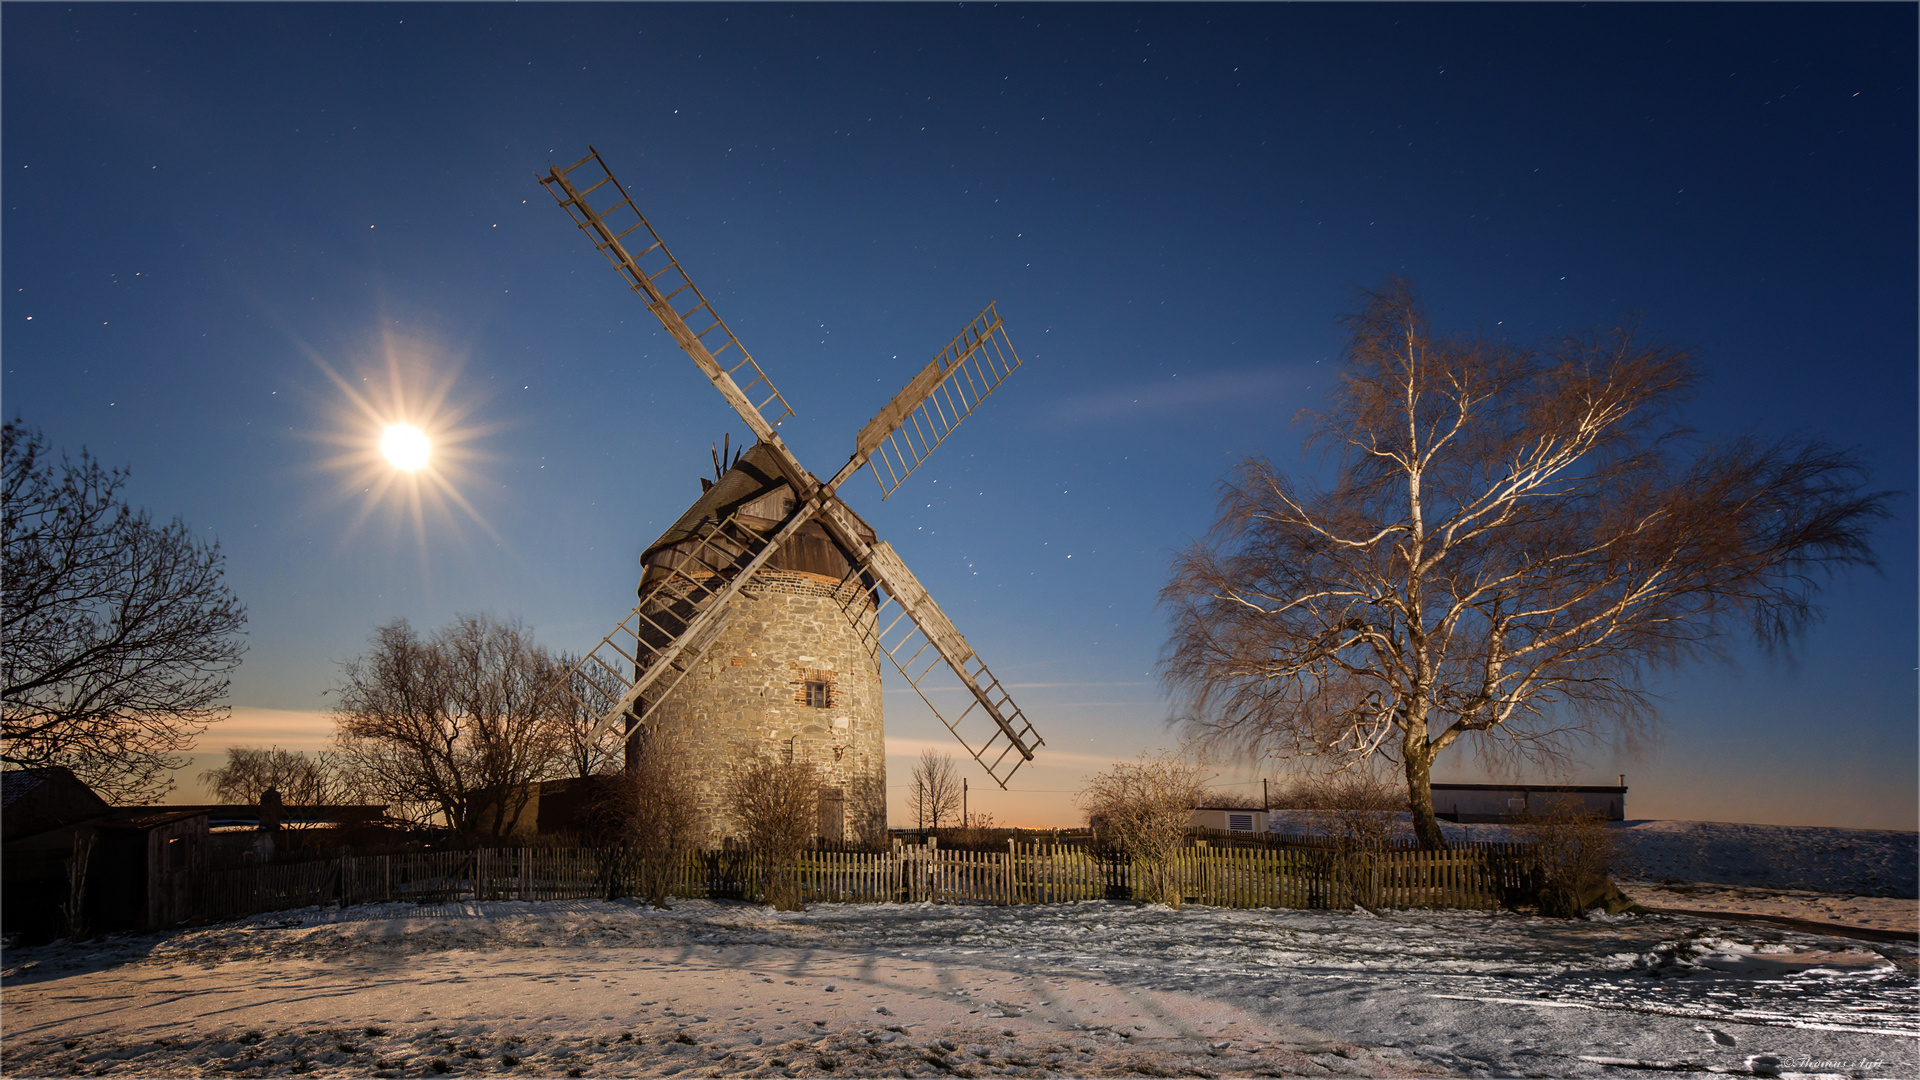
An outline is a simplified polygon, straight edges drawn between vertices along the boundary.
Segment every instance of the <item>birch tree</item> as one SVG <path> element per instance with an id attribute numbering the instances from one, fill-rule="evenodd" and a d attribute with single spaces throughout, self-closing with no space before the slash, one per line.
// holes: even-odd
<path id="1" fill-rule="evenodd" d="M 1186 728 L 1204 743 L 1260 755 L 1333 757 L 1337 764 L 1387 754 L 1403 767 L 1417 835 L 1425 848 L 1443 847 L 1428 782 L 1435 756 L 1466 740 L 1485 750 L 1559 761 L 1582 741 L 1610 731 L 1632 739 L 1656 716 L 1642 683 L 1647 674 L 1721 651 L 1742 630 L 1771 646 L 1787 646 L 1817 618 L 1816 594 L 1831 573 L 1873 562 L 1868 539 L 1890 496 L 1864 492 L 1864 471 L 1853 456 L 1810 437 L 1701 439 L 1673 423 L 1673 411 L 1700 381 L 1688 352 L 1622 325 L 1532 349 L 1435 332 L 1407 283 L 1394 279 L 1346 321 L 1351 335 L 1329 409 L 1308 415 L 1310 448 L 1328 452 L 1336 466 L 1326 487 L 1249 458 L 1227 480 L 1214 533 L 1177 556 L 1161 599 L 1172 611 L 1172 633 L 1162 672 Z"/>

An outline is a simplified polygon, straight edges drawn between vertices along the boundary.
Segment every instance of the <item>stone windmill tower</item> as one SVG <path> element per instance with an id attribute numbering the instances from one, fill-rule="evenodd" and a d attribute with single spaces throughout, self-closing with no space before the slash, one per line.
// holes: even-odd
<path id="1" fill-rule="evenodd" d="M 717 809 L 727 770 L 756 753 L 803 756 L 824 771 L 822 834 L 845 836 L 847 795 L 884 783 L 884 733 L 879 682 L 882 654 L 1001 787 L 1043 742 L 1011 698 L 889 545 L 837 496 L 842 483 L 869 467 L 886 499 L 1019 363 L 993 304 L 983 311 L 857 434 L 853 456 L 825 483 L 802 466 L 775 430 L 794 411 L 678 264 L 592 147 L 587 157 L 539 179 L 741 417 L 758 439 L 644 555 L 638 605 L 582 661 L 574 673 L 601 732 L 622 723 L 630 741 L 646 727 L 691 749 L 714 836 L 731 830 Z"/>
<path id="2" fill-rule="evenodd" d="M 791 535 L 740 589 L 712 641 L 694 658 L 677 692 L 663 695 L 645 717 L 656 733 L 687 749 L 698 778 L 704 820 L 717 825 L 725 819 L 719 805 L 728 765 L 756 754 L 796 755 L 821 769 L 820 835 L 838 838 L 863 831 L 860 816 L 878 813 L 884 829 L 885 757 L 880 658 L 866 643 L 874 617 L 873 595 L 853 575 L 852 559 L 817 520 Z M 681 596 L 676 570 L 685 564 L 703 529 L 732 516 L 745 529 L 770 534 L 792 513 L 795 499 L 766 446 L 756 444 L 713 482 L 698 501 L 642 554 L 641 606 L 668 607 Z M 870 546 L 876 539 L 871 527 L 854 515 L 855 527 Z"/>

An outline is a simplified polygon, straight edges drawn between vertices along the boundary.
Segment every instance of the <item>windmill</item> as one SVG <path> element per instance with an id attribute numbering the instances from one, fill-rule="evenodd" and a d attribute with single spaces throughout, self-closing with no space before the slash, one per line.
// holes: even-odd
<path id="1" fill-rule="evenodd" d="M 795 412 L 686 274 L 592 146 L 587 157 L 538 178 L 744 421 L 758 441 L 645 553 L 639 604 L 581 660 L 572 680 L 582 705 L 596 715 L 595 737 L 624 722 L 628 737 L 667 712 L 675 688 L 698 669 L 718 679 L 729 622 L 745 591 L 780 573 L 779 565 L 820 580 L 812 590 L 839 609 L 840 620 L 873 665 L 872 709 L 878 711 L 878 657 L 882 654 L 1001 788 L 1044 740 L 893 549 L 838 497 L 841 486 L 866 467 L 887 499 L 964 418 L 1020 364 L 991 303 L 858 432 L 850 459 L 823 483 L 782 442 L 776 427 Z M 966 696 L 943 710 L 930 696 L 944 670 L 957 679 Z M 830 708 L 834 691 L 821 679 L 801 678 L 798 700 Z"/>

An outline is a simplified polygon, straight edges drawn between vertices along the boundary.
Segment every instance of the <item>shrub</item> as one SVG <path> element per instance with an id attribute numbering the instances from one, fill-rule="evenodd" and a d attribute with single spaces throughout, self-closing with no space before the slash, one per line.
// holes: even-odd
<path id="1" fill-rule="evenodd" d="M 1197 766 L 1165 754 L 1116 765 L 1094 778 L 1078 798 L 1099 843 L 1133 860 L 1134 898 L 1179 907 L 1183 897 L 1171 869 L 1174 857 L 1186 844 L 1194 807 L 1204 791 Z"/>
<path id="2" fill-rule="evenodd" d="M 803 910 L 796 868 L 798 857 L 810 846 L 816 829 L 820 773 L 814 765 L 797 757 L 781 758 L 761 756 L 737 768 L 729 781 L 726 804 L 752 849 L 762 860 L 766 902 L 777 910 Z"/>
<path id="3" fill-rule="evenodd" d="M 1536 901 L 1542 915 L 1572 919 L 1598 906 L 1614 913 L 1632 906 L 1607 876 L 1621 857 L 1617 841 L 1603 814 L 1585 809 L 1571 796 L 1545 799 L 1546 808 L 1523 819 L 1516 828 L 1524 842 L 1531 845 L 1527 866 L 1537 886 Z"/>
<path id="4" fill-rule="evenodd" d="M 1351 901 L 1366 905 L 1377 903 L 1373 888 L 1374 856 L 1393 850 L 1395 841 L 1405 830 L 1397 815 L 1406 810 L 1406 792 L 1380 776 L 1366 771 L 1349 770 L 1309 777 L 1291 794 L 1298 807 L 1311 812 L 1316 830 L 1329 841 L 1321 867 L 1341 904 Z"/>

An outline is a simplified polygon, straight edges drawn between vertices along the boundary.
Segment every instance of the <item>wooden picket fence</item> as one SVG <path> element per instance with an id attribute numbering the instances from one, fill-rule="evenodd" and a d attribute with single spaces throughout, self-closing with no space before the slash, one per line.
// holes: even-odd
<path id="1" fill-rule="evenodd" d="M 218 919 L 320 904 L 349 904 L 400 901 L 439 903 L 463 900 L 541 900 L 589 898 L 605 894 L 599 856 L 591 850 L 560 848 L 458 850 L 367 856 L 344 855 L 329 859 L 241 868 L 210 873 L 197 908 L 204 917 Z"/>
<path id="2" fill-rule="evenodd" d="M 1186 902 L 1240 908 L 1438 907 L 1480 909 L 1497 907 L 1504 890 L 1527 886 L 1524 852 L 1399 850 L 1347 856 L 1333 849 L 1221 848 L 1200 844 L 1182 851 L 1164 868 L 1102 856 L 1083 847 L 1009 842 L 1006 851 L 973 851 L 897 844 L 889 853 L 810 851 L 792 869 L 808 902 L 890 902 L 1011 905 L 1179 896 Z M 590 848 L 516 848 L 357 856 L 216 871 L 209 875 L 195 908 L 202 918 L 221 919 L 307 906 L 400 901 L 433 904 L 463 901 L 585 899 L 632 891 L 631 869 Z M 673 892 L 684 898 L 762 899 L 766 868 L 755 853 L 730 851 L 692 853 L 683 863 Z"/>

